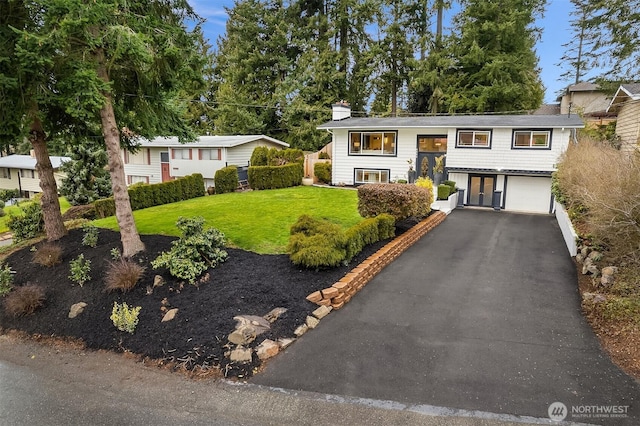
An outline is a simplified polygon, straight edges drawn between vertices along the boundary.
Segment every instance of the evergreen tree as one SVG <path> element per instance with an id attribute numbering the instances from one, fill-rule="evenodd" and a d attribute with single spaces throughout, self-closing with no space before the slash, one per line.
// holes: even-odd
<path id="1" fill-rule="evenodd" d="M 589 72 L 597 62 L 597 55 L 595 49 L 595 41 L 589 36 L 589 32 L 587 28 L 588 12 L 586 0 L 570 0 L 575 9 L 571 12 L 573 19 L 571 20 L 573 36 L 571 40 L 563 45 L 565 52 L 559 65 L 566 70 L 560 75 L 560 80 L 573 80 L 575 85 L 583 80 L 583 76 Z"/>
<path id="2" fill-rule="evenodd" d="M 539 75 L 538 61 L 534 49 L 539 30 L 533 26 L 536 17 L 543 12 L 545 0 L 464 0 L 462 10 L 454 20 L 456 31 L 453 38 L 452 51 L 455 67 L 452 73 L 452 83 L 444 92 L 444 102 L 450 112 L 500 112 L 530 110 L 538 108 L 542 102 L 544 91 Z"/>
<path id="3" fill-rule="evenodd" d="M 206 60 L 202 55 L 200 28 L 197 24 L 193 32 L 186 29 L 187 20 L 198 23 L 198 18 L 185 0 L 95 0 L 87 3 L 70 0 L 29 0 L 29 4 L 37 13 L 38 29 L 26 28 L 20 32 L 17 50 L 23 53 L 22 62 L 25 67 L 50 64 L 51 72 L 46 83 L 66 114 L 80 123 L 87 123 L 88 130 L 101 131 L 105 142 L 124 256 L 128 257 L 144 249 L 135 225 L 128 196 L 120 148 L 135 146 L 135 138 L 141 136 L 151 139 L 160 135 L 176 135 L 182 140 L 191 140 L 196 137 L 185 118 L 185 94 L 202 88 L 202 70 Z M 33 93 L 27 98 L 31 102 L 38 99 L 37 93 Z"/>
<path id="4" fill-rule="evenodd" d="M 88 145 L 78 145 L 74 151 L 70 161 L 65 162 L 61 165 L 60 170 L 65 173 L 60 189 L 61 194 L 73 205 L 80 205 L 89 204 L 99 199 L 111 196 L 112 194 L 110 175 L 106 168 L 108 159 L 105 151 L 100 148 L 94 148 Z"/>

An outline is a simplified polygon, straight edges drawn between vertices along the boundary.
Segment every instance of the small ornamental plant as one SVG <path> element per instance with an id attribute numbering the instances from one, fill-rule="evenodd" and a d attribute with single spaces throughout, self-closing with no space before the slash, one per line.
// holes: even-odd
<path id="1" fill-rule="evenodd" d="M 99 230 L 94 224 L 85 223 L 82 228 L 84 232 L 82 243 L 85 247 L 86 246 L 94 248 L 97 247 Z"/>
<path id="2" fill-rule="evenodd" d="M 69 279 L 76 283 L 81 287 L 88 281 L 91 279 L 90 273 L 91 269 L 91 261 L 84 258 L 84 254 L 80 254 L 78 257 L 70 262 L 70 272 Z"/>
<path id="3" fill-rule="evenodd" d="M 9 293 L 13 287 L 13 277 L 14 271 L 12 271 L 9 265 L 5 264 L 0 264 L 0 297 L 5 295 Z"/>
<path id="4" fill-rule="evenodd" d="M 119 248 L 112 248 L 110 251 L 110 255 L 112 259 L 112 260 L 116 261 L 121 259 L 122 256 Z"/>
<path id="5" fill-rule="evenodd" d="M 114 304 L 110 318 L 117 329 L 123 331 L 133 334 L 139 321 L 138 317 L 141 310 L 141 306 L 130 308 L 125 301 L 121 305 L 114 301 Z"/>

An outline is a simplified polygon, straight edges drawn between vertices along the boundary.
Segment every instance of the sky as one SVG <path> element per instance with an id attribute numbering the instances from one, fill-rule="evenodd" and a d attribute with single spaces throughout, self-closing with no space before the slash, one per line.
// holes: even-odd
<path id="1" fill-rule="evenodd" d="M 563 45 L 571 39 L 572 35 L 569 22 L 572 5 L 569 0 L 548 0 L 545 15 L 537 24 L 542 28 L 542 35 L 536 46 L 536 51 L 539 58 L 539 65 L 541 69 L 541 79 L 546 89 L 544 103 L 555 103 L 559 91 L 563 90 L 571 81 L 559 81 L 558 77 L 564 71 L 557 65 L 564 52 Z M 209 40 L 210 44 L 215 45 L 219 36 L 224 34 L 227 17 L 225 7 L 233 7 L 233 0 L 188 0 L 197 13 L 207 20 L 203 27 L 205 35 Z M 596 71 L 583 77 L 586 80 L 597 75 Z"/>

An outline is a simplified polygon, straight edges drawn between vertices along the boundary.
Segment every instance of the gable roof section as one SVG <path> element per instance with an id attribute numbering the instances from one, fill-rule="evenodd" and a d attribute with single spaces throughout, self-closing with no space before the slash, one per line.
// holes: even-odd
<path id="1" fill-rule="evenodd" d="M 331 121 L 318 126 L 318 129 L 336 129 L 340 128 L 359 129 L 386 129 L 391 130 L 397 128 L 490 128 L 584 128 L 583 119 L 576 115 L 569 116 L 565 115 L 454 115 L 452 116 L 391 117 L 379 118 L 350 118 L 339 121 Z"/>
<path id="2" fill-rule="evenodd" d="M 150 141 L 143 138 L 138 139 L 140 147 L 178 147 L 225 148 L 230 148 L 252 142 L 261 140 L 285 147 L 289 147 L 289 144 L 274 138 L 263 135 L 240 135 L 238 136 L 202 136 L 198 137 L 197 141 L 186 143 L 180 143 L 177 137 L 159 137 Z"/>
<path id="3" fill-rule="evenodd" d="M 36 163 L 36 159 L 28 155 L 14 155 L 16 154 L 4 157 L 0 157 L 0 168 L 24 169 L 29 170 L 35 170 Z M 62 163 L 72 159 L 68 157 L 50 156 L 50 160 L 52 164 L 54 170 L 59 168 Z"/>
<path id="4" fill-rule="evenodd" d="M 631 101 L 640 100 L 640 83 L 633 83 L 629 84 L 624 84 L 619 87 L 612 99 L 607 109 L 607 112 L 619 112 L 620 109 L 626 102 Z"/>

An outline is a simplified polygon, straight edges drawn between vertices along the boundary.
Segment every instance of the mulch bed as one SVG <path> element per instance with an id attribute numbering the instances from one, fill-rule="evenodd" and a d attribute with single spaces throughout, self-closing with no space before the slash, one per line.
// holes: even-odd
<path id="1" fill-rule="evenodd" d="M 227 336 L 235 327 L 234 316 L 243 314 L 263 316 L 276 307 L 283 307 L 288 310 L 273 324 L 271 329 L 253 342 L 253 347 L 266 338 L 274 340 L 283 337 L 293 337 L 293 332 L 317 306 L 304 299 L 309 293 L 330 286 L 388 241 L 383 241 L 367 247 L 347 266 L 317 271 L 295 267 L 286 255 L 262 255 L 237 249 L 228 249 L 229 257 L 196 286 L 181 283 L 163 270 L 154 271 L 149 264 L 161 252 L 169 249 L 174 238 L 160 235 L 142 235 L 147 251 L 135 258 L 147 268 L 141 282 L 129 293 L 105 293 L 103 279 L 111 259 L 110 250 L 120 246 L 120 234 L 112 231 L 100 230 L 98 246 L 91 248 L 81 245 L 83 230 L 75 229 L 57 243 L 63 248 L 63 263 L 49 268 L 33 263 L 31 246 L 9 255 L 6 261 L 15 272 L 14 287 L 28 283 L 43 285 L 47 298 L 44 306 L 31 315 L 20 317 L 9 316 L 0 308 L 0 330 L 17 330 L 39 337 L 79 338 L 88 348 L 128 352 L 192 371 L 198 369 L 208 370 L 218 368 L 226 377 L 248 377 L 261 365 L 255 354 L 252 363 L 241 365 L 230 364 L 224 353 L 229 350 Z M 118 331 L 110 319 L 114 302 L 142 307 L 135 334 Z M 80 287 L 69 279 L 69 262 L 81 253 L 91 261 L 91 281 Z M 68 319 L 70 306 L 79 302 L 88 303 L 86 310 L 75 319 Z M 156 274 L 162 275 L 166 283 L 147 294 Z M 162 323 L 164 311 L 173 308 L 179 309 L 174 320 Z M 417 222 L 405 221 L 397 225 L 397 234 L 404 232 Z"/>

